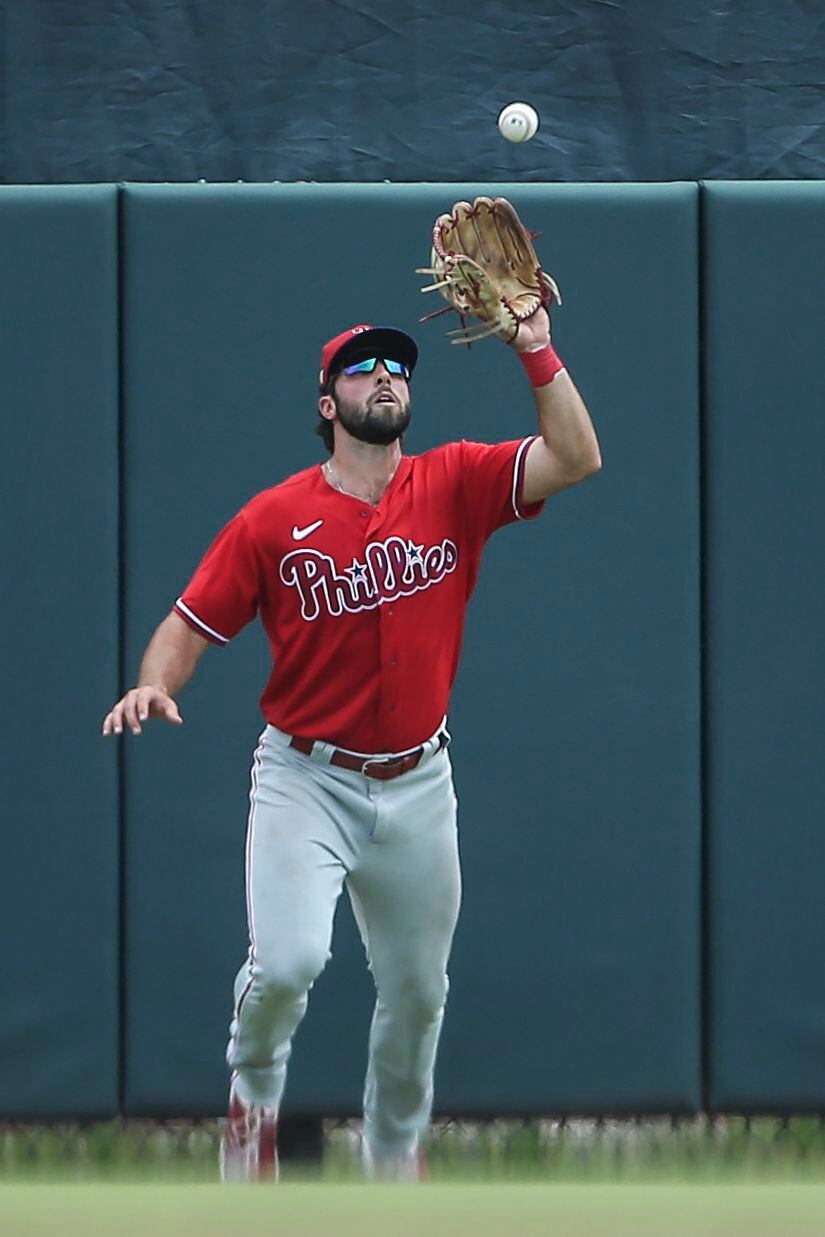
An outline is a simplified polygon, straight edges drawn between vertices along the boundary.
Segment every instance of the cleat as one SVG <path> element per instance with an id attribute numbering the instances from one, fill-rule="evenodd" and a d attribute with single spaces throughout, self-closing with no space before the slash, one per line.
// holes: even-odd
<path id="1" fill-rule="evenodd" d="M 277 1117 L 275 1111 L 259 1106 L 245 1106 L 237 1094 L 234 1077 L 230 1089 L 228 1110 L 220 1147 L 220 1178 L 223 1183 L 236 1183 L 254 1181 L 277 1182 L 279 1174 L 277 1143 Z"/>

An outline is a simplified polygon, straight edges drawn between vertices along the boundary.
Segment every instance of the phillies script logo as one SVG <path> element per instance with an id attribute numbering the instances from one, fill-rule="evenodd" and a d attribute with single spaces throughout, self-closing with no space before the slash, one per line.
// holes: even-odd
<path id="1" fill-rule="evenodd" d="M 408 539 L 392 536 L 381 542 L 372 542 L 366 547 L 363 564 L 357 558 L 340 574 L 334 560 L 327 554 L 309 548 L 292 551 L 282 559 L 279 575 L 284 584 L 296 588 L 301 599 L 301 612 L 304 619 L 311 621 L 318 617 L 323 606 L 332 617 L 339 617 L 343 612 L 358 613 L 431 587 L 456 569 L 458 553 L 455 543 L 446 538 L 439 544 L 426 549 Z"/>

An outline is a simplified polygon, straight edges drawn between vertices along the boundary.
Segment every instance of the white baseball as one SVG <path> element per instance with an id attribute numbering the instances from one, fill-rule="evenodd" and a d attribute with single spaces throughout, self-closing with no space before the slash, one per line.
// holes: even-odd
<path id="1" fill-rule="evenodd" d="M 503 107 L 498 117 L 498 128 L 502 136 L 508 141 L 518 143 L 529 141 L 535 136 L 539 126 L 539 117 L 537 111 L 530 104 L 523 102 L 513 102 Z"/>

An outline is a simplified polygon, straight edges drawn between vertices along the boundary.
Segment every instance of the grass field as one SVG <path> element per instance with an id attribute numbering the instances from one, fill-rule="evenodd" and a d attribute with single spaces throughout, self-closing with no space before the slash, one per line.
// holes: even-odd
<path id="1" fill-rule="evenodd" d="M 438 1122 L 431 1133 L 429 1159 L 433 1183 L 533 1182 L 541 1184 L 676 1182 L 756 1184 L 764 1181 L 825 1185 L 825 1120 L 805 1116 L 782 1121 L 777 1118 L 699 1117 L 672 1121 L 667 1118 L 597 1121 L 592 1119 L 467 1122 Z M 0 1126 L 0 1183 L 210 1184 L 216 1179 L 221 1122 L 173 1122 L 125 1121 L 63 1126 Z M 358 1122 L 325 1122 L 323 1164 L 313 1168 L 313 1179 L 336 1185 L 355 1184 L 361 1179 Z M 290 1185 L 306 1178 L 306 1169 L 285 1157 L 282 1174 Z"/>
<path id="2" fill-rule="evenodd" d="M 94 1237 L 95 1233 L 136 1237 L 199 1237 L 276 1235 L 288 1237 L 522 1237 L 792 1237 L 825 1237 L 825 1123 L 819 1118 L 774 1119 L 700 1118 L 672 1122 L 664 1118 L 638 1121 L 504 1121 L 470 1124 L 446 1122 L 433 1131 L 429 1152 L 431 1179 L 419 1185 L 367 1185 L 361 1181 L 357 1123 L 326 1123 L 324 1163 L 312 1167 L 285 1161 L 281 1186 L 222 1186 L 216 1183 L 220 1123 L 105 1123 L 84 1127 L 0 1127 L 0 1237 Z"/>
<path id="3" fill-rule="evenodd" d="M 308 1184 L 265 1186 L 81 1184 L 0 1186 L 0 1232 L 6 1237 L 91 1237 L 98 1233 L 129 1237 L 224 1237 L 235 1234 L 251 1237 L 276 1234 L 280 1237 L 493 1237 L 719 1237 L 821 1237 L 825 1230 L 825 1186 L 795 1184 L 727 1185 L 649 1184 L 430 1183 L 417 1185 Z"/>

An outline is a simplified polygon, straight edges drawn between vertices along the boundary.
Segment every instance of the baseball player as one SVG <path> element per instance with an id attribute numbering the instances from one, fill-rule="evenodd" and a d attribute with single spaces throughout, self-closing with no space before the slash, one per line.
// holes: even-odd
<path id="1" fill-rule="evenodd" d="M 227 1058 L 231 1074 L 228 1114 L 221 1151 L 223 1179 L 277 1178 L 277 1122 L 292 1040 L 306 1008 L 308 991 L 328 960 L 335 903 L 346 884 L 377 990 L 364 1094 L 363 1159 L 369 1176 L 415 1179 L 421 1171 L 420 1139 L 428 1127 L 433 1097 L 433 1071 L 448 989 L 447 965 L 460 902 L 456 809 L 446 727 L 448 697 L 458 663 L 464 617 L 486 540 L 497 528 L 538 516 L 546 498 L 600 469 L 599 445 L 585 405 L 550 343 L 549 314 L 542 307 L 520 325 L 512 341 L 534 388 L 539 433 L 492 445 L 458 441 L 415 456 L 402 453 L 418 348 L 401 330 L 358 324 L 322 346 L 318 429 L 329 457 L 252 498 L 217 536 L 169 616 L 159 625 L 143 657 L 138 682 L 105 717 L 103 734 L 139 733 L 150 716 L 182 724 L 176 699 L 209 644 L 224 646 L 257 615 L 267 631 L 275 664 L 260 701 L 266 724 L 253 757 L 245 871 L 250 950 L 237 976 Z"/>

